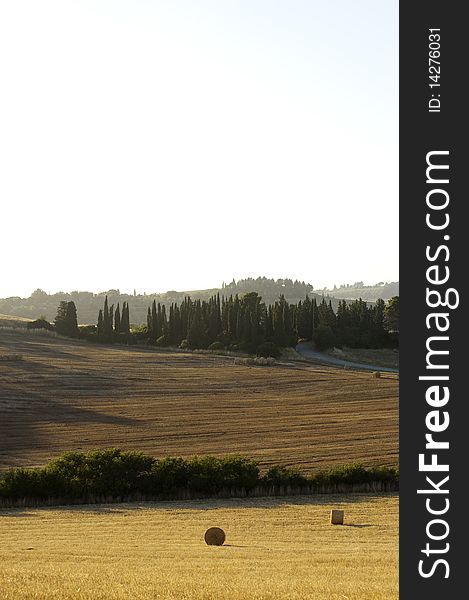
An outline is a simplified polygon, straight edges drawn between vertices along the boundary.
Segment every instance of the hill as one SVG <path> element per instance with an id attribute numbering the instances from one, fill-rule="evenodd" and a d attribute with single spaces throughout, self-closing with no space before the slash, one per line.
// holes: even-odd
<path id="1" fill-rule="evenodd" d="M 13 316 L 4 314 L 0 314 L 0 327 L 16 328 L 19 327 L 26 327 L 27 323 L 31 321 L 31 319 L 23 317 Z"/>
<path id="2" fill-rule="evenodd" d="M 221 287 L 204 290 L 168 291 L 164 293 L 140 294 L 125 294 L 116 289 L 96 293 L 85 291 L 75 291 L 70 293 L 60 292 L 49 294 L 39 289 L 32 293 L 29 298 L 12 297 L 0 299 L 0 313 L 31 319 L 42 316 L 53 322 L 60 300 L 74 301 L 77 308 L 79 322 L 83 324 L 96 323 L 99 309 L 103 307 L 104 297 L 108 296 L 109 304 L 122 305 L 125 301 L 129 304 L 131 321 L 134 325 L 146 322 L 147 309 L 154 299 L 169 308 L 172 303 L 181 303 L 187 295 L 194 299 L 207 300 L 212 296 L 218 294 L 228 297 L 235 294 L 242 295 L 254 291 L 259 293 L 266 304 L 271 304 L 283 294 L 287 301 L 295 304 L 307 295 L 320 301 L 323 296 L 331 300 L 333 308 L 337 309 L 339 299 L 350 299 L 361 298 L 369 302 L 375 301 L 379 298 L 387 299 L 398 294 L 398 283 L 373 286 L 359 286 L 355 284 L 330 290 L 313 291 L 313 286 L 308 283 L 284 279 L 273 280 L 263 277 L 233 281 L 228 284 L 223 283 Z"/>
<path id="3" fill-rule="evenodd" d="M 382 282 L 372 286 L 366 286 L 361 282 L 357 282 L 353 284 L 346 284 L 330 289 L 326 289 L 322 290 L 325 295 L 333 296 L 335 298 L 349 300 L 360 299 L 370 302 L 376 302 L 376 300 L 381 299 L 385 301 L 395 296 L 399 296 L 399 282 L 386 283 Z"/>
<path id="4" fill-rule="evenodd" d="M 398 461 L 398 380 L 393 374 L 376 379 L 369 374 L 316 366 L 301 362 L 265 367 L 235 365 L 232 357 L 152 350 L 148 348 L 97 346 L 84 342 L 2 330 L 0 334 L 0 353 L 21 355 L 22 361 L 0 361 L 0 467 L 41 465 L 68 450 L 83 450 L 111 446 L 144 451 L 154 456 L 241 453 L 257 458 L 264 467 L 274 464 L 298 466 L 307 473 L 329 465 L 359 461 L 367 465 L 378 464 L 395 465 Z"/>

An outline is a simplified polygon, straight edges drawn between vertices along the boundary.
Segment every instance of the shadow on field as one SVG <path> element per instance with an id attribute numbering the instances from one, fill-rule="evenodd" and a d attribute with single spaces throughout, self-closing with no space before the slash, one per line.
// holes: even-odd
<path id="1" fill-rule="evenodd" d="M 11 349 L 18 353 L 25 354 L 29 354 L 33 357 L 49 358 L 70 360 L 74 362 L 88 361 L 88 358 L 82 356 L 72 349 L 69 353 L 59 346 L 63 344 L 64 340 L 53 338 L 44 338 L 38 341 L 14 336 L 6 339 L 6 342 Z"/>
<path id="2" fill-rule="evenodd" d="M 89 389 L 100 389 L 101 394 L 112 394 L 117 387 L 117 382 L 104 381 L 99 384 L 99 378 L 84 377 L 69 383 L 54 375 L 44 375 L 46 382 L 42 382 L 38 375 L 34 375 L 35 381 L 22 379 L 16 369 L 17 381 L 0 380 L 0 407 L 2 414 L 0 421 L 0 467 L 22 466 L 21 462 L 14 459 L 23 455 L 31 449 L 36 449 L 48 444 L 46 429 L 42 430 L 41 423 L 46 424 L 50 428 L 56 425 L 64 424 L 72 427 L 80 423 L 92 427 L 97 425 L 139 428 L 141 420 L 126 416 L 109 414 L 95 407 L 87 408 L 74 405 L 78 400 L 68 401 L 67 396 L 77 389 L 84 393 L 89 393 Z M 57 398 L 48 391 L 48 380 L 54 376 L 57 380 L 55 388 L 62 397 Z M 37 371 L 42 374 L 45 370 L 41 368 Z"/>
<path id="3" fill-rule="evenodd" d="M 192 500 L 183 501 L 179 500 L 169 501 L 141 501 L 99 505 L 99 504 L 57 506 L 53 507 L 43 507 L 42 510 L 56 510 L 74 512 L 105 514 L 126 514 L 136 511 L 158 510 L 183 512 L 190 511 L 210 511 L 224 509 L 276 509 L 291 506 L 305 506 L 309 505 L 324 506 L 327 510 L 339 507 L 346 509 L 348 504 L 371 502 L 384 497 L 397 497 L 398 493 L 371 494 L 350 494 L 318 495 L 290 497 L 268 497 Z M 345 527 L 364 528 L 377 526 L 372 524 L 348 523 L 343 525 Z"/>
<path id="4" fill-rule="evenodd" d="M 360 528 L 377 527 L 377 525 L 367 524 L 356 524 L 344 523 L 343 526 L 347 527 Z"/>
<path id="5" fill-rule="evenodd" d="M 264 497 L 192 500 L 185 503 L 182 501 L 166 501 L 159 503 L 148 503 L 152 508 L 171 509 L 182 509 L 215 510 L 219 508 L 240 508 L 253 509 L 276 508 L 280 507 L 312 505 L 325 506 L 332 508 L 341 507 L 345 508 L 349 504 L 353 504 L 357 502 L 368 502 L 373 501 L 380 497 L 393 495 L 397 496 L 397 494 L 372 494 L 329 494 L 303 495 L 283 497 Z M 146 505 L 142 503 L 142 507 Z"/>
<path id="6" fill-rule="evenodd" d="M 21 510 L 9 509 L 2 509 L 2 512 L 0 512 L 0 519 L 3 517 L 18 517 L 22 518 L 35 517 L 37 516 L 33 513 L 29 512 L 25 512 Z"/>
<path id="7" fill-rule="evenodd" d="M 266 546 L 252 545 L 251 545 L 229 544 L 225 543 L 220 547 L 224 547 L 243 548 L 250 548 L 267 550 L 270 548 Z"/>

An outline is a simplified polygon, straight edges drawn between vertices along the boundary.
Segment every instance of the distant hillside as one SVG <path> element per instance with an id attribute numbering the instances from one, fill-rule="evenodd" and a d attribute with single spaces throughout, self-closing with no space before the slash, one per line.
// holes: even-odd
<path id="1" fill-rule="evenodd" d="M 321 291 L 326 295 L 329 295 L 339 299 L 351 300 L 360 298 L 368 302 L 374 302 L 379 299 L 387 300 L 395 296 L 399 296 L 399 282 L 395 282 L 387 283 L 381 282 L 371 286 L 364 286 L 362 281 L 350 285 L 346 284 L 342 285 L 333 289 L 326 289 Z"/>
<path id="2" fill-rule="evenodd" d="M 27 323 L 30 322 L 30 319 L 22 317 L 8 315 L 4 314 L 0 314 L 0 327 L 10 327 L 14 328 L 21 327 L 26 327 Z"/>
<path id="3" fill-rule="evenodd" d="M 50 295 L 39 289 L 32 293 L 29 298 L 12 297 L 0 300 L 0 313 L 8 315 L 33 319 L 43 316 L 50 321 L 54 320 L 59 302 L 63 300 L 74 301 L 77 308 L 79 323 L 96 323 L 99 309 L 103 307 L 104 297 L 108 296 L 109 304 L 129 303 L 131 323 L 138 324 L 146 322 L 147 310 L 153 299 L 169 307 L 171 303 L 181 303 L 186 295 L 194 299 L 205 300 L 218 293 L 227 297 L 237 294 L 241 295 L 254 291 L 259 293 L 266 304 L 272 304 L 282 293 L 288 302 L 295 303 L 305 298 L 307 293 L 311 297 L 331 299 L 333 308 L 337 309 L 338 299 L 360 298 L 372 302 L 379 298 L 387 299 L 398 294 L 398 283 L 387 284 L 367 287 L 345 286 L 331 290 L 313 291 L 313 286 L 308 283 L 286 279 L 273 280 L 263 277 L 233 281 L 228 284 L 223 283 L 222 287 L 205 290 L 171 291 L 151 294 L 125 294 L 115 289 L 98 293 L 74 291 L 70 293 L 60 292 Z"/>

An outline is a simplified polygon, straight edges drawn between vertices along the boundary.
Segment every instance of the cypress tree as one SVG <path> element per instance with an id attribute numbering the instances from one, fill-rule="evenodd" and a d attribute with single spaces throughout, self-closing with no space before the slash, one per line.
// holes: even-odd
<path id="1" fill-rule="evenodd" d="M 108 298 L 106 294 L 104 305 L 103 316 L 103 325 L 104 335 L 108 338 L 112 337 L 113 327 L 113 304 L 110 308 L 108 304 Z"/>
<path id="2" fill-rule="evenodd" d="M 109 331 L 109 317 L 108 298 L 106 294 L 105 298 L 103 312 L 103 329 L 104 335 L 107 335 Z"/>
<path id="3" fill-rule="evenodd" d="M 118 302 L 116 309 L 114 317 L 114 330 L 117 334 L 121 332 L 121 317 L 119 304 Z"/>
<path id="4" fill-rule="evenodd" d="M 157 312 L 156 301 L 157 300 L 153 300 L 151 308 L 151 317 L 150 338 L 151 342 L 154 344 L 159 336 L 159 316 Z"/>
<path id="5" fill-rule="evenodd" d="M 124 302 L 123 304 L 121 322 L 121 332 L 126 334 L 130 333 L 130 325 L 129 306 L 127 302 Z"/>
<path id="6" fill-rule="evenodd" d="M 179 306 L 175 303 L 173 315 L 174 323 L 173 330 L 174 340 L 174 344 L 179 345 L 183 339 L 182 335 L 181 326 L 181 315 Z"/>
<path id="7" fill-rule="evenodd" d="M 109 309 L 109 336 L 112 336 L 113 331 L 114 327 L 113 322 L 114 324 L 114 305 L 112 304 Z"/>
<path id="8" fill-rule="evenodd" d="M 210 299 L 208 306 L 208 334 L 210 342 L 214 342 L 218 337 L 221 333 L 221 320 L 220 309 L 219 296 Z"/>
<path id="9" fill-rule="evenodd" d="M 75 304 L 73 301 L 61 301 L 57 310 L 57 314 L 55 318 L 55 324 L 57 333 L 69 337 L 78 337 L 79 333 L 77 318 L 77 312 Z"/>
<path id="10" fill-rule="evenodd" d="M 372 333 L 372 344 L 377 347 L 387 345 L 388 339 L 387 333 L 384 328 L 384 320 L 385 304 L 382 299 L 378 299 L 372 309 L 373 332 Z"/>
<path id="11" fill-rule="evenodd" d="M 294 336 L 293 323 L 292 312 L 289 303 L 283 297 L 282 317 L 283 323 L 283 327 L 285 334 L 284 345 L 292 345 Z"/>
<path id="12" fill-rule="evenodd" d="M 311 339 L 312 339 L 316 330 L 319 325 L 319 313 L 316 298 L 315 296 L 312 301 L 311 310 L 311 325 L 312 323 L 311 332 Z"/>
<path id="13" fill-rule="evenodd" d="M 130 331 L 130 318 L 129 305 L 127 301 L 126 308 L 126 332 L 129 333 Z"/>
<path id="14" fill-rule="evenodd" d="M 157 316 L 156 322 L 154 326 L 154 330 L 155 338 L 156 339 L 162 335 L 163 333 L 163 325 L 162 308 L 161 304 L 158 302 L 156 314 Z"/>
<path id="15" fill-rule="evenodd" d="M 101 309 L 99 309 L 98 319 L 97 326 L 97 333 L 98 337 L 102 337 L 104 332 L 103 315 L 103 310 Z"/>
<path id="16" fill-rule="evenodd" d="M 265 330 L 265 336 L 268 341 L 272 341 L 273 336 L 272 309 L 272 305 L 269 305 L 266 313 Z"/>
<path id="17" fill-rule="evenodd" d="M 312 303 L 310 299 L 307 294 L 303 302 L 299 301 L 296 312 L 296 331 L 299 338 L 307 339 L 311 339 L 312 327 Z"/>
<path id="18" fill-rule="evenodd" d="M 240 336 L 242 333 L 240 309 L 240 302 L 238 294 L 236 294 L 233 301 L 233 308 L 231 318 L 231 326 L 230 324 L 232 334 L 237 342 L 241 340 Z"/>
<path id="19" fill-rule="evenodd" d="M 174 343 L 174 305 L 172 302 L 169 309 L 169 313 L 167 329 L 166 344 L 173 345 Z"/>
<path id="20" fill-rule="evenodd" d="M 202 314 L 200 301 L 196 301 L 192 311 L 190 324 L 188 329 L 187 338 L 188 343 L 191 348 L 198 348 L 202 346 L 203 340 L 203 331 Z"/>
<path id="21" fill-rule="evenodd" d="M 161 308 L 161 321 L 160 326 L 159 337 L 168 335 L 167 334 L 167 326 L 166 309 L 164 303 Z"/>
<path id="22" fill-rule="evenodd" d="M 148 307 L 147 314 L 147 330 L 151 341 L 152 339 L 153 321 L 150 307 Z"/>

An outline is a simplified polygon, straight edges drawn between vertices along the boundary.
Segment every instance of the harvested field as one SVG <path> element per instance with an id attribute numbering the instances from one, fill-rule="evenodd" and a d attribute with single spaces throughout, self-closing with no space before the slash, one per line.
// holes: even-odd
<path id="1" fill-rule="evenodd" d="M 258 459 L 262 466 L 282 464 L 298 466 L 307 473 L 329 465 L 359 461 L 367 465 L 378 464 L 395 465 L 398 461 L 398 381 L 396 375 L 386 374 L 375 380 L 370 374 L 293 362 L 267 366 L 236 365 L 231 357 L 159 351 L 153 349 L 95 345 L 83 342 L 0 330 L 0 354 L 21 354 L 22 361 L 0 361 L 0 467 L 41 465 L 68 450 L 83 450 L 113 446 L 144 451 L 155 456 L 242 453 Z"/>
<path id="2" fill-rule="evenodd" d="M 353 362 L 368 364 L 397 369 L 399 368 L 399 352 L 395 349 L 387 349 L 385 348 L 379 349 L 345 348 L 340 349 L 342 350 L 335 349 L 326 353 L 334 357 Z"/>
<path id="3" fill-rule="evenodd" d="M 0 327 L 24 328 L 26 328 L 28 322 L 32 322 L 32 319 L 21 317 L 2 314 L 0 312 Z"/>
<path id="4" fill-rule="evenodd" d="M 398 496 L 374 496 L 360 495 L 245 500 L 203 501 L 186 503 L 102 505 L 55 509 L 13 510 L 0 512 L 0 587 L 2 598 L 18 600 L 46 599 L 52 600 L 124 600 L 135 598 L 142 600 L 290 600 L 398 600 Z M 225 546 L 211 546 L 204 543 L 204 531 L 215 524 L 227 532 Z M 343 509 L 345 513 L 344 525 L 330 526 L 329 519 L 331 508 Z"/>

